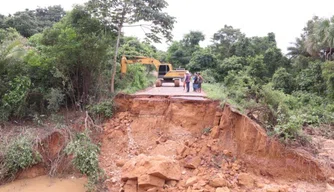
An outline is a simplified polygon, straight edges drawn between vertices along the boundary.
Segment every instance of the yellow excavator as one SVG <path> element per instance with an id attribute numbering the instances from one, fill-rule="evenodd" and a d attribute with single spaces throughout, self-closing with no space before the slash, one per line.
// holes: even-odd
<path id="1" fill-rule="evenodd" d="M 173 68 L 172 64 L 168 63 L 162 63 L 158 60 L 153 58 L 140 56 L 131 57 L 131 59 L 129 59 L 125 56 L 123 54 L 121 61 L 121 71 L 122 75 L 125 75 L 127 70 L 127 65 L 130 64 L 143 64 L 154 65 L 158 73 L 158 78 L 156 82 L 156 87 L 161 87 L 163 82 L 174 82 L 174 87 L 179 87 L 181 79 L 183 79 L 185 74 L 188 71 L 182 68 L 173 70 Z"/>

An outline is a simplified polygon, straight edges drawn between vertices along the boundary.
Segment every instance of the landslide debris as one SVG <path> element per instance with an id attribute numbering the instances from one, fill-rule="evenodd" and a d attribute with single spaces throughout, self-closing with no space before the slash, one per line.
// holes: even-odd
<path id="1" fill-rule="evenodd" d="M 124 96 L 116 99 L 119 109 L 115 116 L 105 124 L 101 150 L 100 163 L 110 178 L 105 182 L 110 191 L 138 192 L 143 191 L 185 191 L 190 192 L 209 191 L 293 191 L 297 188 L 313 191 L 326 191 L 326 180 L 333 171 L 325 165 L 320 164 L 312 155 L 306 152 L 283 148 L 278 142 L 269 138 L 261 127 L 247 117 L 240 114 L 227 105 L 222 110 L 217 102 L 207 100 L 196 101 L 168 98 L 133 98 Z M 315 181 L 315 183 L 301 182 L 300 178 L 307 181 Z"/>

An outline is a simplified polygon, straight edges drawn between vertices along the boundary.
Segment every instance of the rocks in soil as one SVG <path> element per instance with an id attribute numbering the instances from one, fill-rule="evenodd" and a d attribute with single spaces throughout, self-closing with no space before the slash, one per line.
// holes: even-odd
<path id="1" fill-rule="evenodd" d="M 220 130 L 218 126 L 214 126 L 211 130 L 210 136 L 212 137 L 210 138 L 217 139 L 219 136 L 219 132 Z"/>
<path id="2" fill-rule="evenodd" d="M 238 175 L 238 184 L 242 186 L 244 186 L 248 188 L 252 188 L 254 185 L 255 180 L 254 179 L 250 174 L 246 173 L 242 173 Z"/>
<path id="3" fill-rule="evenodd" d="M 214 191 L 217 192 L 230 192 L 230 189 L 226 187 L 221 187 L 223 188 L 218 188 Z"/>
<path id="4" fill-rule="evenodd" d="M 125 163 L 122 169 L 121 179 L 126 182 L 124 188 L 124 192 L 129 192 L 136 191 L 134 192 L 149 191 L 158 191 L 158 189 L 163 187 L 167 180 L 167 186 L 168 184 L 172 187 L 176 186 L 177 182 L 181 177 L 181 168 L 178 162 L 170 158 L 163 156 L 158 155 L 156 156 L 149 156 L 141 154 L 140 155 L 132 159 Z"/>
<path id="5" fill-rule="evenodd" d="M 209 181 L 209 185 L 213 187 L 222 187 L 229 186 L 229 183 L 226 179 L 222 178 L 215 178 Z"/>
<path id="6" fill-rule="evenodd" d="M 191 186 L 197 182 L 198 181 L 198 177 L 194 176 L 195 177 L 192 177 L 188 179 L 187 180 L 185 184 L 186 187 Z"/>
<path id="7" fill-rule="evenodd" d="M 166 180 L 180 180 L 181 176 L 181 170 L 180 166 L 178 162 L 167 157 L 158 155 L 159 156 L 145 156 L 147 155 L 140 154 L 140 155 L 136 157 L 125 163 L 125 164 L 122 168 L 122 180 L 137 178 L 142 175 L 147 174 L 155 176 L 162 178 Z"/>
<path id="8" fill-rule="evenodd" d="M 133 179 L 128 179 L 130 180 L 127 180 L 124 186 L 124 191 L 127 192 L 137 192 L 137 180 Z"/>
<path id="9" fill-rule="evenodd" d="M 143 175 L 139 177 L 138 178 L 138 186 L 142 188 L 155 187 L 163 187 L 165 183 L 165 180 L 161 178 L 151 175 L 149 175 L 145 174 L 147 175 Z"/>
<path id="10" fill-rule="evenodd" d="M 125 160 L 121 159 L 117 160 L 116 159 L 116 163 L 115 161 L 117 167 L 121 167 L 124 166 L 125 162 Z"/>
<path id="11" fill-rule="evenodd" d="M 194 169 L 198 167 L 201 163 L 201 158 L 197 156 L 193 157 L 189 156 L 191 157 L 186 157 L 184 161 L 185 163 L 184 167 L 187 168 Z"/>

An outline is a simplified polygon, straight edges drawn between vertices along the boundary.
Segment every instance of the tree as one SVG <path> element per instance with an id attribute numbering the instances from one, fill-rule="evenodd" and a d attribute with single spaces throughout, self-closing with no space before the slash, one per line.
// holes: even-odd
<path id="1" fill-rule="evenodd" d="M 199 31 L 190 31 L 189 33 L 184 35 L 183 39 L 178 42 L 173 42 L 171 46 L 167 49 L 168 56 L 167 58 L 168 62 L 181 67 L 186 67 L 189 63 L 192 57 L 193 53 L 201 49 L 199 43 L 205 39 L 205 37 L 203 33 Z"/>
<path id="2" fill-rule="evenodd" d="M 198 31 L 190 31 L 190 33 L 186 34 L 182 40 L 181 39 L 181 43 L 182 43 L 184 47 L 195 48 L 193 47 L 199 46 L 199 44 L 200 42 L 205 40 L 205 36 L 202 32 Z"/>
<path id="3" fill-rule="evenodd" d="M 307 28 L 306 44 L 307 50 L 312 56 L 323 55 L 327 61 L 328 60 L 329 60 L 334 51 L 334 16 L 330 18 L 322 18 L 314 17 L 313 20 L 309 21 L 306 30 Z"/>
<path id="4" fill-rule="evenodd" d="M 300 38 L 296 38 L 296 40 L 293 44 L 293 45 L 287 48 L 288 51 L 287 56 L 291 56 L 289 57 L 294 58 L 300 55 L 307 57 L 311 56 L 306 50 L 305 40 L 306 40 L 304 36 L 302 35 Z"/>
<path id="5" fill-rule="evenodd" d="M 323 75 L 326 81 L 327 89 L 327 94 L 328 98 L 333 99 L 334 99 L 334 62 L 332 61 L 326 61 L 323 67 Z"/>
<path id="6" fill-rule="evenodd" d="M 288 73 L 285 68 L 279 68 L 275 73 L 273 76 L 272 80 L 273 84 L 273 87 L 276 89 L 282 90 L 284 92 L 290 94 L 294 89 L 294 79 L 292 75 L 293 74 Z"/>
<path id="7" fill-rule="evenodd" d="M 220 63 L 217 68 L 218 73 L 219 71 L 220 77 L 218 77 L 219 80 L 223 80 L 228 74 L 231 71 L 239 72 L 240 71 L 246 66 L 246 62 L 245 58 L 242 57 L 232 56 L 228 58 L 226 58 L 222 61 Z"/>
<path id="8" fill-rule="evenodd" d="M 174 41 L 169 47 L 167 51 L 167 61 L 173 64 L 173 65 L 185 67 L 188 64 L 190 59 L 186 52 L 183 48 L 180 42 L 176 41 Z"/>
<path id="9" fill-rule="evenodd" d="M 247 58 L 247 63 L 249 63 L 249 67 L 248 71 L 249 75 L 250 75 L 258 80 L 263 82 L 265 78 L 267 73 L 267 69 L 263 61 L 264 59 L 265 58 L 261 55 L 256 55 L 255 57 L 251 57 Z"/>
<path id="10" fill-rule="evenodd" d="M 213 45 L 212 47 L 214 51 L 214 52 L 218 54 L 218 58 L 222 60 L 223 59 L 230 56 L 234 55 L 235 51 L 233 50 L 233 46 L 238 40 L 244 36 L 239 29 L 235 29 L 231 26 L 225 25 L 224 28 L 221 29 L 213 35 L 212 42 L 213 40 Z"/>
<path id="11" fill-rule="evenodd" d="M 5 21 L 6 17 L 4 15 L 0 14 L 0 29 L 6 29 L 7 27 Z"/>
<path id="12" fill-rule="evenodd" d="M 286 59 L 282 54 L 280 49 L 274 47 L 267 50 L 264 55 L 264 63 L 267 69 L 268 74 L 267 75 L 268 77 L 272 77 L 272 76 L 279 67 L 285 67 L 288 61 Z"/>
<path id="13" fill-rule="evenodd" d="M 161 42 L 161 38 L 158 36 L 161 34 L 168 40 L 172 39 L 171 31 L 175 22 L 175 18 L 162 11 L 162 9 L 166 8 L 169 4 L 164 0 L 138 0 L 134 1 L 130 0 L 91 0 L 88 2 L 88 6 L 93 14 L 99 18 L 104 25 L 110 26 L 114 26 L 117 31 L 117 38 L 115 48 L 114 58 L 112 70 L 110 91 L 114 94 L 114 83 L 115 79 L 117 62 L 117 58 L 121 34 L 123 27 L 126 27 L 126 23 L 131 25 L 142 21 L 147 22 L 151 22 L 150 26 L 150 32 L 145 34 L 147 38 L 156 42 Z"/>
<path id="14" fill-rule="evenodd" d="M 193 56 L 190 61 L 189 66 L 188 66 L 190 71 L 194 71 L 195 72 L 199 71 L 203 71 L 206 69 L 213 69 L 217 67 L 218 62 L 215 56 L 207 49 L 202 49 L 193 53 Z"/>
<path id="15" fill-rule="evenodd" d="M 7 18 L 6 23 L 7 26 L 14 28 L 18 31 L 25 37 L 29 37 L 38 32 L 38 25 L 33 11 L 26 9 L 28 10 L 26 10 L 22 12 L 17 12 L 12 16 Z"/>
<path id="16" fill-rule="evenodd" d="M 45 57 L 53 77 L 52 87 L 61 89 L 71 100 L 67 103 L 78 104 L 79 102 L 82 104 L 87 104 L 90 99 L 98 98 L 103 94 L 100 94 L 102 89 L 106 89 L 106 86 L 102 87 L 102 83 L 96 83 L 104 79 L 103 72 L 105 67 L 106 68 L 110 43 L 115 35 L 111 30 L 102 25 L 98 19 L 94 18 L 81 6 L 76 6 L 73 10 L 51 28 L 44 30 L 41 42 L 43 48 L 41 51 L 41 57 Z"/>
<path id="17" fill-rule="evenodd" d="M 65 12 L 62 7 L 58 5 L 59 6 L 50 6 L 47 8 L 38 8 L 35 10 L 31 10 L 27 9 L 24 11 L 20 11 L 15 13 L 11 17 L 11 15 L 7 17 L 0 15 L 0 28 L 4 29 L 8 27 L 10 27 L 15 28 L 19 33 L 25 37 L 29 37 L 37 33 L 41 32 L 46 28 L 50 27 L 55 23 L 59 21 L 65 14 Z"/>

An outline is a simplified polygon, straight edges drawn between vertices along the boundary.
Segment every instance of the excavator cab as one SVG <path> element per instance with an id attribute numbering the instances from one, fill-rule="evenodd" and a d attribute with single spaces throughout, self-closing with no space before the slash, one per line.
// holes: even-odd
<path id="1" fill-rule="evenodd" d="M 166 64 L 166 65 L 163 64 L 159 66 L 158 73 L 158 78 L 162 78 L 171 70 L 169 66 L 169 65 Z"/>

